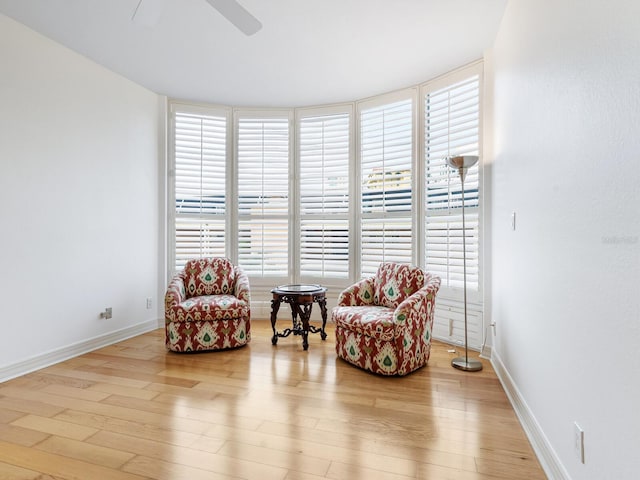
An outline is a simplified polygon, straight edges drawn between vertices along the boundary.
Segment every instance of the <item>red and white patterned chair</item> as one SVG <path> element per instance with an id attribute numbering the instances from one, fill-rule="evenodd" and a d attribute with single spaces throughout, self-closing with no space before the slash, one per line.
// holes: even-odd
<path id="1" fill-rule="evenodd" d="M 382 263 L 374 277 L 364 279 L 343 291 L 338 298 L 338 305 L 332 309 L 332 319 L 336 325 L 336 352 L 340 358 L 360 368 L 382 375 L 405 375 L 425 365 L 429 359 L 435 300 L 441 281 L 439 277 L 431 275 L 419 268 L 404 264 Z"/>
<path id="2" fill-rule="evenodd" d="M 168 349 L 178 352 L 227 349 L 246 345 L 250 340 L 250 292 L 248 278 L 241 268 L 233 265 L 227 258 L 203 258 L 188 261 L 183 270 L 170 281 L 165 297 L 165 342 Z"/>

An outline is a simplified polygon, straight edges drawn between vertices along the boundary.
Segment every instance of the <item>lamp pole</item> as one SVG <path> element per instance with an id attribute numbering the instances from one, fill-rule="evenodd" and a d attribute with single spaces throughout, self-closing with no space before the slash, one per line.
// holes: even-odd
<path id="1" fill-rule="evenodd" d="M 481 361 L 468 358 L 468 331 L 467 308 L 467 293 L 466 270 L 466 233 L 465 214 L 464 191 L 464 180 L 468 169 L 478 162 L 478 156 L 471 155 L 465 156 L 456 156 L 447 158 L 448 165 L 458 171 L 461 180 L 462 212 L 462 227 L 463 249 L 463 286 L 464 308 L 464 329 L 465 351 L 464 357 L 457 357 L 453 359 L 451 363 L 453 367 L 461 370 L 474 372 L 482 370 L 483 367 Z"/>

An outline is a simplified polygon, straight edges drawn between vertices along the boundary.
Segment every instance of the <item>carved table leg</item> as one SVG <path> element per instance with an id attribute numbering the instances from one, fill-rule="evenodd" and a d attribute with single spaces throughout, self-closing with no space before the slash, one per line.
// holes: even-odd
<path id="1" fill-rule="evenodd" d="M 280 298 L 273 298 L 271 302 L 271 317 L 270 317 L 272 329 L 273 330 L 272 345 L 277 345 L 278 337 L 275 325 L 278 311 L 280 306 L 281 300 Z"/>
<path id="2" fill-rule="evenodd" d="M 298 305 L 299 312 L 300 318 L 302 322 L 303 348 L 305 350 L 307 350 L 309 345 L 308 343 L 309 323 L 310 316 L 311 314 L 312 304 L 307 304 L 303 305 Z"/>
<path id="3" fill-rule="evenodd" d="M 299 335 L 303 332 L 301 332 L 302 328 L 301 322 L 298 318 L 298 313 L 296 307 L 296 303 L 293 302 L 289 305 L 291 306 L 292 320 L 292 330 L 295 335 Z"/>
<path id="4" fill-rule="evenodd" d="M 327 339 L 327 335 L 325 331 L 325 328 L 327 320 L 327 316 L 326 299 L 323 297 L 318 299 L 318 304 L 320 308 L 321 312 L 322 319 L 321 338 L 323 340 Z"/>

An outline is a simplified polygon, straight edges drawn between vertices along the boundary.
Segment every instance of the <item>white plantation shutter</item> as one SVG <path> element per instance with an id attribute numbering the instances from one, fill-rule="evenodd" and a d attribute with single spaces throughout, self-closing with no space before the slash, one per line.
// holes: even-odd
<path id="1" fill-rule="evenodd" d="M 301 118 L 299 122 L 300 201 L 300 274 L 302 278 L 348 278 L 349 270 L 349 188 L 350 116 L 348 112 L 339 114 Z"/>
<path id="2" fill-rule="evenodd" d="M 237 125 L 238 245 L 238 262 L 249 275 L 260 277 L 288 276 L 289 189 L 289 118 L 245 118 L 239 117 Z"/>
<path id="3" fill-rule="evenodd" d="M 175 269 L 181 269 L 188 259 L 206 256 L 225 256 L 226 189 L 226 136 L 227 118 L 224 114 L 218 115 L 207 115 L 177 111 L 174 115 L 174 163 L 175 235 Z"/>
<path id="4" fill-rule="evenodd" d="M 413 141 L 412 135 L 413 101 L 408 99 L 362 110 L 360 116 L 361 214 L 361 275 L 366 276 L 374 274 L 381 262 L 390 261 L 405 263 L 412 263 L 412 223 L 411 218 L 412 196 L 412 163 Z"/>
<path id="5" fill-rule="evenodd" d="M 462 231 L 461 201 L 463 194 L 459 177 L 444 161 L 448 155 L 480 155 L 482 67 L 479 62 L 419 86 L 349 104 L 298 109 L 254 110 L 170 102 L 168 179 L 172 182 L 167 196 L 170 215 L 169 234 L 169 266 L 180 270 L 189 258 L 208 256 L 228 256 L 254 279 L 270 285 L 286 280 L 342 286 L 359 277 L 373 275 L 382 261 L 417 263 L 443 278 L 441 293 L 454 301 L 458 294 L 450 289 L 463 287 L 463 234 L 467 245 L 467 279 L 472 304 L 481 306 L 481 171 L 477 165 L 468 172 L 465 183 L 466 231 Z M 424 130 L 413 123 L 420 115 Z M 424 149 L 424 158 L 416 159 L 416 152 Z"/>
<path id="6" fill-rule="evenodd" d="M 462 81 L 427 93 L 424 98 L 426 195 L 425 215 L 426 253 L 425 263 L 427 270 L 441 276 L 443 286 L 462 288 L 463 284 L 463 260 L 462 235 L 466 235 L 467 269 L 467 287 L 471 290 L 479 290 L 479 168 L 478 163 L 468 171 L 464 184 L 465 217 L 466 231 L 462 232 L 462 190 L 459 175 L 446 164 L 446 157 L 452 155 L 479 155 L 479 75 L 474 75 Z"/>
<path id="7" fill-rule="evenodd" d="M 384 261 L 389 262 L 412 263 L 412 223 L 410 217 L 405 218 L 388 218 L 384 219 L 366 218 L 362 219 L 362 248 L 361 265 L 363 277 L 373 275 L 377 270 L 380 263 Z"/>

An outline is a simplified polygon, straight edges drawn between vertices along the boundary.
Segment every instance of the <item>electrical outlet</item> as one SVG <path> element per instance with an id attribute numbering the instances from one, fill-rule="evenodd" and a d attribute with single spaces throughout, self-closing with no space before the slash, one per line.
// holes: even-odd
<path id="1" fill-rule="evenodd" d="M 584 432 L 577 422 L 574 422 L 574 449 L 578 458 L 583 464 L 585 463 L 584 442 Z"/>
<path id="2" fill-rule="evenodd" d="M 112 318 L 112 308 L 110 307 L 108 307 L 103 310 L 105 311 L 100 313 L 100 318 L 108 319 Z"/>
<path id="3" fill-rule="evenodd" d="M 151 309 L 152 307 L 152 297 L 151 299 L 150 297 L 146 299 L 146 307 L 147 309 Z"/>

